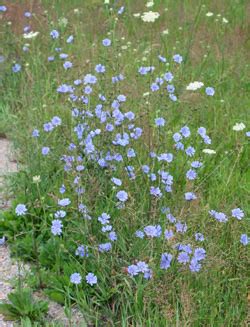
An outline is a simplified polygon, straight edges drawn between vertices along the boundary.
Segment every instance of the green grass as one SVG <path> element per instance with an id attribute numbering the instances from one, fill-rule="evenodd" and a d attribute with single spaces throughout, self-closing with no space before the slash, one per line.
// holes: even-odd
<path id="1" fill-rule="evenodd" d="M 28 41 L 31 50 L 27 53 L 21 51 L 25 42 L 14 26 L 22 26 L 23 21 L 4 26 L 4 32 L 0 34 L 2 51 L 7 60 L 1 64 L 1 79 L 0 132 L 8 135 L 18 150 L 18 159 L 24 167 L 11 181 L 16 197 L 11 211 L 3 215 L 0 231 L 8 235 L 13 254 L 34 263 L 34 273 L 27 282 L 35 289 L 43 287 L 50 297 L 69 307 L 75 302 L 95 326 L 245 326 L 247 319 L 247 287 L 249 280 L 247 269 L 247 248 L 240 244 L 240 234 L 249 232 L 249 179 L 247 139 L 244 131 L 236 132 L 232 129 L 236 122 L 243 122 L 249 129 L 248 71 L 247 16 L 247 1 L 200 1 L 196 0 L 174 1 L 156 1 L 152 11 L 160 11 L 161 17 L 154 23 L 145 23 L 132 15 L 147 10 L 142 1 L 124 1 L 126 12 L 115 21 L 118 4 L 111 13 L 102 1 L 42 1 L 36 16 L 32 18 L 33 30 L 39 30 L 37 38 Z M 69 211 L 62 237 L 53 237 L 50 231 L 53 214 L 57 209 L 55 200 L 60 196 L 58 190 L 63 182 L 68 188 L 65 197 L 72 197 L 72 176 L 65 174 L 58 158 L 63 154 L 73 135 L 73 122 L 70 111 L 72 105 L 65 96 L 57 94 L 56 89 L 61 83 L 70 83 L 88 73 L 94 73 L 94 66 L 100 62 L 106 65 L 107 72 L 98 85 L 98 93 L 105 92 L 109 101 L 119 94 L 127 95 L 125 111 L 133 110 L 137 116 L 136 125 L 144 128 L 143 141 L 134 146 L 138 154 L 136 183 L 130 183 L 124 171 L 124 164 L 120 164 L 115 175 L 124 181 L 123 188 L 129 192 L 129 200 L 125 210 L 120 211 L 115 206 L 115 193 L 109 181 L 113 174 L 110 170 L 103 171 L 94 163 L 86 162 L 86 173 L 82 175 L 81 182 L 85 189 L 82 199 L 75 199 Z M 167 271 L 159 269 L 161 253 L 170 251 L 172 245 L 182 240 L 180 234 L 170 244 L 159 239 L 147 241 L 134 238 L 134 232 L 146 225 L 166 222 L 159 209 L 162 205 L 170 207 L 173 214 L 188 224 L 188 230 L 184 237 L 186 243 L 195 244 L 193 236 L 196 231 L 204 233 L 206 239 L 203 245 L 208 254 L 200 273 L 194 274 L 174 263 Z M 185 176 L 188 162 L 182 154 L 173 150 L 172 133 L 176 132 L 187 123 L 193 135 L 199 126 L 205 126 L 213 144 L 204 146 L 216 150 L 216 155 L 200 155 L 203 166 L 196 183 L 186 183 Z M 174 196 L 151 202 L 148 192 L 150 183 L 139 171 L 140 165 L 147 163 L 147 149 L 154 149 L 157 153 L 172 152 L 176 155 L 175 164 L 166 168 L 174 177 Z M 99 254 L 94 245 L 101 240 L 100 224 L 84 222 L 77 212 L 77 200 L 87 205 L 95 221 L 102 212 L 108 212 L 119 238 L 110 254 Z M 155 65 L 155 77 L 169 70 L 175 74 L 174 84 L 179 101 L 175 103 L 157 94 L 141 96 L 149 91 L 153 76 L 138 77 L 138 67 Z M 147 282 L 140 276 L 131 279 L 124 270 L 135 260 L 145 260 L 154 270 L 153 278 Z M 31 138 L 32 129 L 42 129 L 43 124 L 56 115 L 62 117 L 63 125 L 51 134 L 42 137 L 37 141 Z M 241 222 L 232 218 L 225 224 L 215 222 L 207 212 L 212 209 L 230 214 L 230 210 L 237 207 L 244 209 L 245 217 Z M 83 283 L 77 288 L 69 284 L 70 273 L 79 272 L 84 276 L 91 271 L 98 275 L 98 286 L 90 288 Z M 54 46 L 61 46 L 74 65 L 73 70 L 65 71 L 59 58 L 48 64 L 47 57 L 55 54 Z M 190 93 L 184 89 L 194 80 L 202 81 L 206 86 L 213 86 L 216 92 L 214 97 L 206 97 L 204 89 Z M 73 254 L 78 244 L 89 244 L 93 255 L 81 261 Z M 18 203 L 27 203 L 29 215 L 17 219 L 13 210 Z M 183 193 L 192 190 L 199 196 L 199 200 L 189 204 L 183 200 Z M 160 116 L 168 121 L 163 131 L 154 128 L 154 119 Z M 194 145 L 198 154 L 202 147 L 197 137 L 192 136 L 184 145 Z M 175 53 L 183 54 L 184 61 L 179 68 L 170 60 Z M 110 84 L 111 77 L 122 72 L 126 79 L 119 84 Z M 15 74 L 11 72 L 13 59 L 22 63 L 22 72 Z M 41 154 L 41 146 L 51 146 L 52 154 L 47 160 Z M 61 39 L 52 41 L 48 35 L 53 28 L 61 32 Z M 112 41 L 112 48 L 102 48 L 101 42 L 108 34 Z M 170 65 L 166 66 L 156 60 L 159 54 L 168 58 Z M 71 33 L 75 36 L 74 44 L 66 44 L 65 40 Z M 67 26 L 60 26 L 57 19 L 68 18 Z M 105 147 L 111 139 L 99 140 L 99 146 Z M 39 174 L 42 182 L 35 184 L 31 179 Z M 215 13 L 212 17 L 205 16 L 208 11 Z M 155 171 L 161 168 L 159 163 L 155 162 Z M 166 29 L 170 30 L 167 36 L 161 33 Z M 90 105 L 97 105 L 97 100 L 93 99 Z M 21 1 L 16 7 L 24 8 Z M 221 22 L 224 16 L 229 23 Z"/>

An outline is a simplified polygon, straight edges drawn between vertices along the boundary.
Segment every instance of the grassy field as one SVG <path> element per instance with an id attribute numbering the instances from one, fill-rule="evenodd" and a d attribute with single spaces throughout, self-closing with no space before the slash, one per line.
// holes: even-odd
<path id="1" fill-rule="evenodd" d="M 11 210 L 0 215 L 0 237 L 7 236 L 13 255 L 34 264 L 31 274 L 22 282 L 33 290 L 42 289 L 46 295 L 64 305 L 69 315 L 71 306 L 76 304 L 83 312 L 90 325 L 101 326 L 248 326 L 249 245 L 241 241 L 242 233 L 250 236 L 249 217 L 249 129 L 249 31 L 248 2 L 241 0 L 213 1 L 185 0 L 165 1 L 155 0 L 153 4 L 142 1 L 111 1 L 89 0 L 51 1 L 19 1 L 5 2 L 7 10 L 1 13 L 1 74 L 0 133 L 12 140 L 16 149 L 20 170 L 7 181 L 16 196 Z M 153 22 L 143 22 L 143 13 L 151 10 L 160 14 Z M 200 89 L 188 90 L 187 86 L 196 80 L 203 83 Z M 84 278 L 91 272 L 98 278 L 92 285 Z M 63 93 L 59 87 L 65 83 L 75 89 Z M 201 248 L 207 253 L 197 260 L 194 253 Z M 184 198 L 187 192 L 193 192 L 196 198 L 190 201 Z M 82 279 L 79 284 L 71 278 L 74 273 L 80 274 Z M 165 253 L 173 255 L 168 265 L 163 257 Z M 136 269 L 138 262 L 143 262 L 146 267 L 140 271 Z M 240 208 L 244 214 L 231 213 L 234 208 Z M 63 210 L 67 216 L 58 218 L 58 210 Z M 16 63 L 21 65 L 20 71 L 14 72 L 13 68 Z M 194 160 L 202 163 L 201 168 L 194 168 Z M 15 209 L 23 203 L 28 211 Z M 199 127 L 205 127 L 207 132 L 196 133 Z M 135 235 L 138 230 L 144 233 L 143 239 Z M 196 233 L 204 234 L 204 240 L 199 241 Z M 56 220 L 60 220 L 63 226 L 55 228 Z M 111 41 L 110 45 L 102 45 L 105 38 Z M 189 154 L 188 147 L 193 147 L 196 153 Z M 111 218 L 101 222 L 106 212 Z M 39 136 L 34 138 L 34 129 L 39 130 Z M 31 25 L 29 29 L 24 37 L 24 27 Z M 32 13 L 32 17 L 24 17 L 27 11 Z M 216 92 L 211 96 L 208 88 L 212 88 Z M 188 261 L 181 261 L 181 255 L 186 256 Z M 31 31 L 40 33 L 32 38 Z M 60 58 L 60 54 L 66 54 L 68 58 Z"/>

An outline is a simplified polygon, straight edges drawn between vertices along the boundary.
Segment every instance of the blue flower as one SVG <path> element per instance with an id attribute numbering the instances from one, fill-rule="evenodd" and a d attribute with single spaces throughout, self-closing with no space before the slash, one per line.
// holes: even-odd
<path id="1" fill-rule="evenodd" d="M 145 234 L 149 237 L 160 237 L 162 232 L 161 226 L 159 225 L 148 225 L 150 226 L 146 226 L 144 229 Z"/>
<path id="2" fill-rule="evenodd" d="M 165 119 L 161 117 L 155 119 L 155 123 L 157 127 L 164 126 L 165 124 Z"/>
<path id="3" fill-rule="evenodd" d="M 196 241 L 201 241 L 199 242 L 204 241 L 205 237 L 204 239 L 204 235 L 200 233 L 196 233 L 195 236 Z"/>
<path id="4" fill-rule="evenodd" d="M 188 253 L 185 252 L 185 251 L 181 251 L 183 252 L 180 252 L 177 258 L 177 260 L 179 263 L 183 263 L 184 264 L 188 263 L 190 259 Z"/>
<path id="5" fill-rule="evenodd" d="M 105 47 L 109 47 L 111 44 L 111 40 L 107 38 L 103 40 L 102 43 Z"/>
<path id="6" fill-rule="evenodd" d="M 134 276 L 135 276 L 139 274 L 139 269 L 137 265 L 132 265 L 128 266 L 127 270 L 129 275 L 133 277 Z"/>
<path id="7" fill-rule="evenodd" d="M 65 61 L 65 64 L 64 62 L 63 66 L 65 69 L 66 70 L 72 68 L 73 64 L 69 61 Z"/>
<path id="8" fill-rule="evenodd" d="M 191 157 L 194 156 L 195 152 L 195 149 L 191 146 L 189 146 L 185 151 L 187 155 Z"/>
<path id="9" fill-rule="evenodd" d="M 0 8 L 0 12 L 6 12 L 7 11 L 7 7 L 3 5 L 1 5 Z"/>
<path id="10" fill-rule="evenodd" d="M 164 234 L 165 238 L 165 239 L 169 240 L 174 237 L 174 234 L 172 230 L 165 230 Z"/>
<path id="11" fill-rule="evenodd" d="M 15 212 L 17 216 L 22 216 L 26 214 L 27 210 L 26 206 L 23 204 L 18 204 L 15 209 Z"/>
<path id="12" fill-rule="evenodd" d="M 92 273 L 88 273 L 86 276 L 86 281 L 89 285 L 94 286 L 92 285 L 97 284 L 97 277 Z"/>
<path id="13" fill-rule="evenodd" d="M 205 259 L 206 255 L 206 253 L 205 249 L 201 248 L 196 248 L 194 252 L 194 258 L 198 261 Z"/>
<path id="14" fill-rule="evenodd" d="M 113 177 L 112 176 L 111 180 L 115 185 L 120 186 L 122 185 L 122 181 L 120 179 Z"/>
<path id="15" fill-rule="evenodd" d="M 189 201 L 197 199 L 196 195 L 194 193 L 190 192 L 186 192 L 185 195 L 185 200 Z"/>
<path id="16" fill-rule="evenodd" d="M 173 59 L 176 63 L 180 64 L 183 60 L 183 57 L 181 55 L 177 54 L 176 53 L 173 57 Z"/>
<path id="17" fill-rule="evenodd" d="M 124 6 L 121 6 L 118 11 L 118 13 L 117 11 L 118 15 L 120 15 L 124 12 L 125 8 Z"/>
<path id="18" fill-rule="evenodd" d="M 15 73 L 19 72 L 20 70 L 21 72 L 21 65 L 17 63 L 12 66 L 12 71 Z"/>
<path id="19" fill-rule="evenodd" d="M 49 154 L 50 150 L 50 148 L 48 147 L 43 147 L 42 150 L 42 155 L 46 156 L 47 155 Z"/>
<path id="20" fill-rule="evenodd" d="M 69 198 L 63 198 L 65 199 L 58 200 L 58 205 L 63 206 L 63 207 L 68 206 L 71 202 Z"/>
<path id="21" fill-rule="evenodd" d="M 34 129 L 32 132 L 32 137 L 36 137 L 35 138 L 39 137 L 40 134 L 38 129 Z"/>
<path id="22" fill-rule="evenodd" d="M 193 161 L 191 164 L 192 167 L 195 168 L 200 168 L 202 165 L 202 163 L 198 161 Z"/>
<path id="23" fill-rule="evenodd" d="M 144 233 L 142 231 L 138 230 L 135 232 L 135 236 L 138 238 L 143 239 L 144 237 Z"/>
<path id="24" fill-rule="evenodd" d="M 191 169 L 187 171 L 186 175 L 187 179 L 192 180 L 196 179 L 197 175 L 196 171 L 195 171 Z"/>
<path id="25" fill-rule="evenodd" d="M 117 240 L 117 236 L 116 232 L 113 231 L 108 234 L 108 238 L 113 242 Z"/>
<path id="26" fill-rule="evenodd" d="M 81 246 L 78 246 L 75 252 L 75 255 L 83 258 L 84 257 L 88 257 L 89 255 L 88 251 L 88 247 L 84 245 L 79 245 Z"/>
<path id="27" fill-rule="evenodd" d="M 53 235 L 61 235 L 62 233 L 62 231 L 63 225 L 61 221 L 62 220 L 56 219 L 52 221 L 51 231 Z"/>
<path id="28" fill-rule="evenodd" d="M 101 216 L 98 217 L 98 220 L 101 224 L 105 225 L 105 224 L 109 223 L 110 217 L 111 216 L 106 213 L 102 213 Z"/>
<path id="29" fill-rule="evenodd" d="M 209 96 L 213 96 L 215 93 L 215 91 L 213 87 L 207 87 L 205 90 L 206 94 Z"/>
<path id="30" fill-rule="evenodd" d="M 228 217 L 223 213 L 221 212 L 217 212 L 214 210 L 210 210 L 209 213 L 212 217 L 214 217 L 217 221 L 222 222 L 224 223 L 228 221 Z"/>
<path id="31" fill-rule="evenodd" d="M 73 42 L 74 38 L 73 35 L 70 35 L 67 39 L 66 41 L 68 44 Z"/>
<path id="32" fill-rule="evenodd" d="M 54 116 L 51 121 L 51 122 L 53 126 L 57 126 L 61 125 L 61 118 L 57 116 Z"/>
<path id="33" fill-rule="evenodd" d="M 33 15 L 29 12 L 25 12 L 24 15 L 26 18 L 29 18 Z"/>
<path id="34" fill-rule="evenodd" d="M 188 126 L 184 126 L 180 129 L 180 133 L 186 138 L 188 138 L 191 134 L 190 130 Z"/>
<path id="35" fill-rule="evenodd" d="M 159 87 L 157 83 L 152 83 L 151 86 L 151 91 L 154 92 L 158 91 L 159 89 Z"/>
<path id="36" fill-rule="evenodd" d="M 159 187 L 157 187 L 151 186 L 150 189 L 150 194 L 156 197 L 160 197 L 158 198 L 162 197 L 162 193 Z"/>
<path id="37" fill-rule="evenodd" d="M 171 82 L 172 81 L 174 77 L 172 73 L 170 72 L 168 72 L 164 74 L 164 78 L 167 82 Z"/>
<path id="38" fill-rule="evenodd" d="M 116 196 L 120 202 L 126 202 L 128 200 L 128 196 L 127 192 L 122 190 L 123 191 L 119 191 L 116 195 Z"/>
<path id="39" fill-rule="evenodd" d="M 165 270 L 169 268 L 170 267 L 173 256 L 171 254 L 167 253 L 163 253 L 161 256 L 161 260 L 160 267 L 161 269 L 165 269 Z"/>
<path id="40" fill-rule="evenodd" d="M 244 219 L 244 214 L 243 210 L 240 209 L 240 208 L 236 208 L 231 211 L 233 217 L 238 218 L 236 219 L 241 220 L 243 217 Z"/>
<path id="41" fill-rule="evenodd" d="M 70 282 L 77 285 L 81 283 L 82 278 L 80 274 L 78 273 L 73 273 L 70 277 Z"/>
<path id="42" fill-rule="evenodd" d="M 86 74 L 88 75 L 85 75 L 84 80 L 83 80 L 85 85 L 88 84 L 96 84 L 97 80 L 97 79 L 94 75 L 90 74 Z"/>
<path id="43" fill-rule="evenodd" d="M 5 236 L 4 235 L 1 239 L 0 237 L 0 246 L 4 245 L 6 240 Z"/>
<path id="44" fill-rule="evenodd" d="M 198 272 L 201 268 L 201 264 L 194 258 L 192 258 L 192 259 L 189 266 L 191 272 Z"/>
<path id="45" fill-rule="evenodd" d="M 59 32 L 57 30 L 53 30 L 50 32 L 50 36 L 54 39 L 58 39 L 59 37 Z"/>
<path id="46" fill-rule="evenodd" d="M 109 252 L 111 250 L 112 246 L 113 245 L 109 242 L 106 243 L 100 244 L 99 244 L 98 248 L 100 252 Z"/>
<path id="47" fill-rule="evenodd" d="M 241 243 L 245 246 L 249 243 L 250 239 L 247 235 L 248 234 L 242 234 L 240 240 Z"/>
<path id="48" fill-rule="evenodd" d="M 105 66 L 101 64 L 97 64 L 95 67 L 95 71 L 98 73 L 104 73 L 105 71 Z"/>
<path id="49" fill-rule="evenodd" d="M 54 61 L 55 57 L 53 56 L 49 56 L 48 59 L 49 63 L 50 62 Z"/>
<path id="50" fill-rule="evenodd" d="M 55 218 L 58 218 L 56 219 L 60 218 L 64 218 L 66 216 L 66 212 L 63 210 L 59 210 L 55 212 L 57 213 L 54 214 Z"/>
<path id="51" fill-rule="evenodd" d="M 138 271 L 143 273 L 147 272 L 149 268 L 147 263 L 143 262 L 145 261 L 140 261 L 138 262 L 137 263 Z"/>

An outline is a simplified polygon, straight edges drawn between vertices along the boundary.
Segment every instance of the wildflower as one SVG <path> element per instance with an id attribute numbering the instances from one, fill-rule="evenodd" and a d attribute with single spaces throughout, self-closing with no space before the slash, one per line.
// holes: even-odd
<path id="1" fill-rule="evenodd" d="M 32 131 L 32 137 L 36 137 L 34 138 L 39 137 L 39 130 L 35 129 Z"/>
<path id="2" fill-rule="evenodd" d="M 62 233 L 62 229 L 63 225 L 61 221 L 62 220 L 56 219 L 52 221 L 51 231 L 53 235 L 61 235 Z"/>
<path id="3" fill-rule="evenodd" d="M 208 17 L 212 17 L 214 14 L 211 12 L 207 12 L 206 15 Z"/>
<path id="4" fill-rule="evenodd" d="M 162 232 L 161 226 L 159 225 L 148 225 L 150 226 L 146 226 L 144 229 L 145 234 L 149 237 L 160 237 Z"/>
<path id="5" fill-rule="evenodd" d="M 157 19 L 158 19 L 160 15 L 158 12 L 154 12 L 150 11 L 149 12 L 145 12 L 141 15 L 141 19 L 145 22 L 153 22 Z"/>
<path id="6" fill-rule="evenodd" d="M 153 273 L 152 269 L 148 269 L 144 274 L 144 278 L 147 279 L 147 280 L 152 278 L 153 274 Z"/>
<path id="7" fill-rule="evenodd" d="M 42 155 L 46 156 L 46 154 L 47 156 L 50 151 L 50 148 L 48 147 L 43 147 L 42 150 Z"/>
<path id="8" fill-rule="evenodd" d="M 68 206 L 71 202 L 69 198 L 63 198 L 65 199 L 58 200 L 58 205 L 62 206 L 65 207 L 63 206 Z"/>
<path id="9" fill-rule="evenodd" d="M 201 82 L 197 81 L 193 82 L 191 82 L 186 88 L 186 90 L 195 91 L 199 89 L 205 85 Z"/>
<path id="10" fill-rule="evenodd" d="M 52 30 L 50 34 L 50 35 L 52 38 L 53 39 L 58 39 L 59 37 L 59 32 L 56 30 Z"/>
<path id="11" fill-rule="evenodd" d="M 56 219 L 60 218 L 64 218 L 66 216 L 66 212 L 63 210 L 59 210 L 55 212 L 57 213 L 54 214 L 55 218 L 58 218 Z"/>
<path id="12" fill-rule="evenodd" d="M 88 75 L 85 75 L 84 80 L 83 80 L 85 85 L 88 84 L 96 84 L 97 80 L 97 79 L 94 75 L 90 74 L 86 74 Z"/>
<path id="13" fill-rule="evenodd" d="M 155 119 L 155 123 L 157 127 L 164 126 L 165 124 L 165 119 L 161 117 Z"/>
<path id="14" fill-rule="evenodd" d="M 4 235 L 1 239 L 0 237 L 0 246 L 4 245 L 6 240 L 5 236 Z"/>
<path id="15" fill-rule="evenodd" d="M 72 92 L 73 90 L 71 86 L 66 84 L 64 84 L 60 85 L 57 89 L 57 92 L 61 93 L 65 93 Z"/>
<path id="16" fill-rule="evenodd" d="M 112 176 L 111 180 L 115 185 L 120 186 L 122 185 L 122 181 L 120 179 L 113 177 Z"/>
<path id="17" fill-rule="evenodd" d="M 66 41 L 68 44 L 73 42 L 74 38 L 73 35 L 70 35 L 67 39 Z"/>
<path id="18" fill-rule="evenodd" d="M 154 4 L 154 2 L 153 1 L 149 1 L 146 3 L 146 7 L 148 7 L 148 8 L 153 6 Z"/>
<path id="19" fill-rule="evenodd" d="M 198 161 L 193 161 L 191 164 L 192 167 L 195 168 L 200 168 L 202 165 L 202 163 Z"/>
<path id="20" fill-rule="evenodd" d="M 147 263 L 144 262 L 144 261 L 140 261 L 137 263 L 138 271 L 143 273 L 147 272 L 149 268 Z"/>
<path id="21" fill-rule="evenodd" d="M 172 230 L 165 230 L 164 234 L 165 238 L 165 239 L 169 240 L 174 237 L 174 234 Z"/>
<path id="22" fill-rule="evenodd" d="M 54 116 L 51 121 L 51 122 L 53 126 L 57 126 L 61 125 L 61 118 L 57 117 L 59 116 Z"/>
<path id="23" fill-rule="evenodd" d="M 181 55 L 177 54 L 176 53 L 173 57 L 173 59 L 176 63 L 181 64 L 183 60 L 183 57 Z"/>
<path id="24" fill-rule="evenodd" d="M 168 269 L 170 266 L 173 256 L 171 254 L 167 253 L 163 253 L 161 256 L 161 260 L 160 267 L 162 269 Z"/>
<path id="25" fill-rule="evenodd" d="M 53 56 L 49 56 L 48 59 L 49 63 L 50 62 L 54 61 L 55 57 Z"/>
<path id="26" fill-rule="evenodd" d="M 16 65 L 15 63 L 12 67 L 12 71 L 15 73 L 19 72 L 20 70 L 21 72 L 21 65 L 16 63 Z"/>
<path id="27" fill-rule="evenodd" d="M 209 96 L 213 96 L 215 93 L 215 91 L 213 87 L 207 87 L 205 90 L 206 94 Z"/>
<path id="28" fill-rule="evenodd" d="M 65 61 L 65 64 L 64 62 L 63 66 L 66 70 L 72 68 L 73 64 L 69 61 Z"/>
<path id="29" fill-rule="evenodd" d="M 183 252 L 180 252 L 177 258 L 177 260 L 179 263 L 183 263 L 184 264 L 188 263 L 190 258 L 189 257 L 188 253 L 184 252 L 186 251 L 181 251 Z"/>
<path id="30" fill-rule="evenodd" d="M 211 149 L 203 149 L 202 152 L 206 154 L 216 154 L 216 151 L 215 151 Z"/>
<path id="31" fill-rule="evenodd" d="M 78 273 L 73 273 L 70 277 L 70 282 L 76 285 L 80 284 L 82 279 L 81 275 Z"/>
<path id="32" fill-rule="evenodd" d="M 122 7 L 120 7 L 117 13 L 119 14 L 117 15 L 120 15 L 124 12 L 125 8 L 123 5 Z"/>
<path id="33" fill-rule="evenodd" d="M 100 252 L 109 252 L 111 250 L 112 246 L 113 245 L 109 242 L 107 243 L 99 244 L 98 248 Z"/>
<path id="34" fill-rule="evenodd" d="M 26 39 L 31 39 L 36 37 L 39 33 L 38 31 L 36 32 L 31 31 L 31 32 L 23 34 L 23 38 Z"/>
<path id="35" fill-rule="evenodd" d="M 98 73 L 104 73 L 105 71 L 106 70 L 104 65 L 100 64 L 99 64 L 95 66 L 95 71 Z"/>
<path id="36" fill-rule="evenodd" d="M 7 11 L 7 7 L 3 5 L 1 5 L 0 8 L 0 12 L 6 12 Z"/>
<path id="37" fill-rule="evenodd" d="M 250 137 L 250 131 L 248 131 L 247 133 L 246 131 L 246 136 L 249 137 Z"/>
<path id="38" fill-rule="evenodd" d="M 228 217 L 225 214 L 221 212 L 216 212 L 215 210 L 211 210 L 210 209 L 209 214 L 218 221 L 220 222 L 224 222 L 224 223 L 228 221 Z"/>
<path id="39" fill-rule="evenodd" d="M 108 237 L 112 242 L 117 240 L 117 236 L 116 232 L 113 231 L 109 233 L 108 236 Z"/>
<path id="40" fill-rule="evenodd" d="M 152 83 L 151 86 L 151 91 L 154 92 L 158 91 L 159 89 L 159 87 L 157 83 Z"/>
<path id="41" fill-rule="evenodd" d="M 172 81 L 174 77 L 172 73 L 170 72 L 168 72 L 164 74 L 164 78 L 167 82 L 171 82 Z"/>
<path id="42" fill-rule="evenodd" d="M 245 246 L 249 243 L 250 239 L 247 235 L 248 234 L 242 234 L 240 240 L 241 243 Z"/>
<path id="43" fill-rule="evenodd" d="M 185 195 L 185 200 L 189 201 L 197 199 L 196 195 L 194 193 L 190 192 L 186 192 Z"/>
<path id="44" fill-rule="evenodd" d="M 194 258 L 192 258 L 189 266 L 191 272 L 198 272 L 201 268 L 201 264 Z"/>
<path id="45" fill-rule="evenodd" d="M 155 187 L 151 186 L 150 189 L 150 194 L 156 197 L 161 197 L 162 195 L 162 193 L 159 187 Z"/>
<path id="46" fill-rule="evenodd" d="M 68 58 L 68 54 L 62 53 L 60 53 L 59 57 L 60 59 L 64 59 Z"/>
<path id="47" fill-rule="evenodd" d="M 235 208 L 237 209 L 233 209 L 231 212 L 233 217 L 238 218 L 236 219 L 241 220 L 244 216 L 244 212 L 239 208 Z"/>
<path id="48" fill-rule="evenodd" d="M 191 146 L 189 146 L 185 151 L 188 156 L 192 157 L 195 153 L 195 149 Z"/>
<path id="49" fill-rule="evenodd" d="M 138 267 L 136 266 L 138 265 L 131 265 L 129 266 L 128 266 L 127 270 L 130 276 L 133 276 L 131 277 L 138 275 L 139 271 Z"/>
<path id="50" fill-rule="evenodd" d="M 33 179 L 33 183 L 37 184 L 41 182 L 41 178 L 40 175 L 36 175 L 38 176 L 33 176 L 32 181 Z"/>
<path id="51" fill-rule="evenodd" d="M 198 131 L 198 133 L 201 137 L 205 137 L 206 135 L 206 128 L 202 127 L 199 127 L 197 133 Z"/>
<path id="52" fill-rule="evenodd" d="M 223 16 L 222 21 L 223 23 L 227 24 L 229 21 L 224 17 Z"/>
<path id="53" fill-rule="evenodd" d="M 109 47 L 111 44 L 111 40 L 107 38 L 103 40 L 102 43 L 105 47 Z"/>
<path id="54" fill-rule="evenodd" d="M 184 126 L 180 129 L 180 133 L 184 136 L 182 137 L 188 138 L 191 134 L 190 130 L 188 126 Z"/>
<path id="55" fill-rule="evenodd" d="M 195 171 L 191 169 L 187 171 L 186 175 L 187 179 L 192 180 L 196 179 L 197 175 L 196 171 Z"/>
<path id="56" fill-rule="evenodd" d="M 200 241 L 201 242 L 205 240 L 203 239 L 205 239 L 203 234 L 199 233 L 196 233 L 195 236 L 196 241 Z"/>
<path id="57" fill-rule="evenodd" d="M 176 230 L 177 232 L 184 233 L 187 231 L 187 226 L 184 222 L 184 224 L 180 222 L 178 222 L 175 224 Z"/>
<path id="58" fill-rule="evenodd" d="M 92 273 L 88 273 L 86 276 L 86 281 L 89 285 L 94 286 L 92 285 L 97 284 L 97 277 Z"/>
<path id="59" fill-rule="evenodd" d="M 241 122 L 242 123 L 237 123 L 233 126 L 233 130 L 236 131 L 241 131 L 245 129 L 246 128 L 245 124 Z"/>
<path id="60" fill-rule="evenodd" d="M 27 210 L 26 206 L 23 204 L 18 204 L 15 209 L 15 212 L 17 216 L 22 216 L 26 214 Z"/>
<path id="61" fill-rule="evenodd" d="M 128 199 L 128 195 L 126 191 L 120 191 L 116 194 L 116 198 L 117 197 L 119 201 L 124 202 L 126 202 Z"/>
<path id="62" fill-rule="evenodd" d="M 141 239 L 145 238 L 144 237 L 144 233 L 142 231 L 138 230 L 135 232 L 135 236 Z"/>
<path id="63" fill-rule="evenodd" d="M 206 251 L 202 248 L 196 248 L 194 252 L 194 258 L 198 261 L 203 260 L 206 256 Z"/>

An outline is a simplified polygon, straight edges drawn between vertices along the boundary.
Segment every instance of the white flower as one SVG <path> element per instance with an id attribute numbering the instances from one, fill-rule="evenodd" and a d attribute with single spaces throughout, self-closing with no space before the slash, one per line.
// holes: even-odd
<path id="1" fill-rule="evenodd" d="M 134 13 L 133 16 L 136 17 L 136 18 L 141 16 L 141 14 L 139 13 Z"/>
<path id="2" fill-rule="evenodd" d="M 169 34 L 169 30 L 167 29 L 163 31 L 162 32 L 163 35 L 168 35 Z"/>
<path id="3" fill-rule="evenodd" d="M 205 85 L 201 82 L 197 81 L 194 82 L 191 82 L 186 88 L 186 90 L 194 91 L 201 88 L 201 87 Z"/>
<path id="4" fill-rule="evenodd" d="M 141 19 L 145 22 L 153 22 L 157 19 L 158 19 L 160 15 L 158 12 L 154 12 L 150 11 L 148 12 L 144 12 L 141 17 Z"/>
<path id="5" fill-rule="evenodd" d="M 66 27 L 68 23 L 68 19 L 64 17 L 62 17 L 58 19 L 58 22 L 60 26 Z"/>
<path id="6" fill-rule="evenodd" d="M 153 6 L 154 4 L 154 2 L 152 1 L 150 1 L 146 3 L 146 7 L 148 8 Z"/>
<path id="7" fill-rule="evenodd" d="M 225 18 L 223 16 L 222 21 L 224 23 L 228 23 L 229 21 Z"/>
<path id="8" fill-rule="evenodd" d="M 208 154 L 216 154 L 216 151 L 215 151 L 211 149 L 203 149 L 203 151 L 201 152 Z"/>
<path id="9" fill-rule="evenodd" d="M 36 183 L 40 183 L 41 181 L 40 175 L 36 175 L 38 176 L 33 176 L 33 182 Z"/>
<path id="10" fill-rule="evenodd" d="M 31 31 L 31 32 L 23 34 L 23 38 L 25 39 L 29 39 L 34 38 L 40 33 L 38 31 L 36 32 Z"/>
<path id="11" fill-rule="evenodd" d="M 206 15 L 208 17 L 212 17 L 214 14 L 211 12 L 207 12 Z"/>
<path id="12" fill-rule="evenodd" d="M 245 129 L 246 128 L 245 124 L 241 122 L 242 123 L 237 123 L 233 126 L 233 130 L 236 131 L 241 131 Z"/>
<path id="13" fill-rule="evenodd" d="M 111 2 L 109 0 L 105 0 L 104 3 L 105 4 L 109 4 Z"/>

